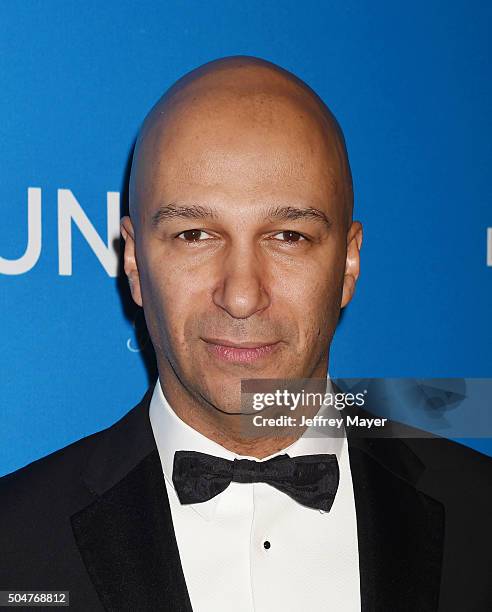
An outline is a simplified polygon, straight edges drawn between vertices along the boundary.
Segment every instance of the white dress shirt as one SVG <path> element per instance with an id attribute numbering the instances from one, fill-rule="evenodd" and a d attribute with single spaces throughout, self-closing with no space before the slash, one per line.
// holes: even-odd
<path id="1" fill-rule="evenodd" d="M 194 612 L 315 612 L 319 611 L 360 612 L 360 590 L 356 514 L 346 437 L 313 437 L 305 434 L 289 446 L 261 461 L 286 452 L 291 456 L 325 453 L 337 454 L 340 471 L 340 482 L 333 505 L 329 513 L 303 506 L 275 488 L 264 483 L 232 483 L 220 494 L 206 502 L 181 505 L 173 485 L 172 476 L 174 453 L 178 450 L 192 450 L 232 460 L 236 458 L 259 459 L 235 454 L 195 430 L 179 418 L 169 405 L 158 380 L 150 405 L 150 419 L 163 470 L 182 567 Z"/>

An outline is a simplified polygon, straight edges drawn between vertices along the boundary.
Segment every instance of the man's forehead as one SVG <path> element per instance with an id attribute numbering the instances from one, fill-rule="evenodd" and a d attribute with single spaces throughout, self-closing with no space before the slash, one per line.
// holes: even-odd
<path id="1" fill-rule="evenodd" d="M 195 100 L 181 109 L 171 109 L 154 122 L 153 133 L 147 133 L 148 151 L 139 152 L 145 159 L 144 170 L 155 179 L 196 182 L 205 185 L 223 181 L 228 178 L 239 184 L 243 178 L 243 186 L 260 187 L 264 181 L 280 180 L 284 181 L 315 180 L 322 173 L 332 182 L 339 166 L 336 144 L 324 129 L 319 118 L 290 100 L 282 97 L 259 106 L 246 97 L 225 96 L 211 105 L 209 100 Z"/>
<path id="2" fill-rule="evenodd" d="M 177 83 L 156 105 L 145 121 L 138 141 L 133 164 L 131 198 L 138 196 L 138 183 L 145 181 L 147 194 L 153 181 L 181 183 L 211 184 L 243 175 L 245 181 L 236 181 L 238 186 L 255 188 L 261 186 L 262 180 L 277 176 L 282 180 L 315 180 L 319 179 L 332 191 L 342 191 L 337 183 L 346 181 L 343 156 L 344 148 L 336 122 L 329 111 L 308 87 L 281 69 L 273 69 L 269 65 L 246 62 L 242 64 L 234 61 L 219 62 L 215 69 L 200 68 Z"/>
<path id="3" fill-rule="evenodd" d="M 185 205 L 198 203 L 205 204 L 221 212 L 232 209 L 238 213 L 251 215 L 253 208 L 274 206 L 280 203 L 301 206 L 311 205 L 330 210 L 339 205 L 340 183 L 339 173 L 329 163 L 310 162 L 301 155 L 288 156 L 268 154 L 264 150 L 256 155 L 245 155 L 243 150 L 229 148 L 225 151 L 212 151 L 207 148 L 207 154 L 196 158 L 185 149 L 183 155 L 165 156 L 161 168 L 149 176 L 148 184 L 154 186 L 148 192 L 149 196 L 145 204 L 146 212 L 150 213 L 164 202 L 178 202 Z"/>
<path id="4" fill-rule="evenodd" d="M 275 143 L 219 143 L 211 138 L 193 147 L 187 146 L 185 142 L 156 151 L 156 163 L 149 167 L 149 178 L 158 185 L 180 188 L 184 185 L 200 187 L 222 187 L 232 190 L 236 188 L 253 193 L 257 189 L 269 188 L 302 189 L 305 183 L 311 183 L 313 188 L 317 185 L 325 192 L 336 190 L 338 183 L 342 180 L 339 176 L 339 167 L 334 152 L 315 150 L 291 142 Z"/>

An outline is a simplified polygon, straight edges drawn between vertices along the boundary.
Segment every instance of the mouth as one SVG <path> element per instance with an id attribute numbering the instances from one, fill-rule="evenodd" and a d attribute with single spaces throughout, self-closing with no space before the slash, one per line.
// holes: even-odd
<path id="1" fill-rule="evenodd" d="M 271 355 L 278 349 L 280 342 L 240 342 L 242 343 L 233 342 L 223 339 L 207 338 L 203 338 L 207 349 L 213 356 L 223 361 L 231 363 L 246 364 L 255 362 L 265 358 Z"/>

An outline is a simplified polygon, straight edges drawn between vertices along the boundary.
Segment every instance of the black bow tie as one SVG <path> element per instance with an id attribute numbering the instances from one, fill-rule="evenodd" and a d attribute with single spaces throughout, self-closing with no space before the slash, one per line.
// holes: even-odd
<path id="1" fill-rule="evenodd" d="M 330 454 L 309 455 L 294 457 L 284 454 L 262 462 L 245 459 L 230 460 L 194 451 L 176 451 L 174 457 L 173 474 L 172 479 L 181 504 L 202 503 L 214 497 L 226 489 L 232 481 L 244 483 L 264 482 L 287 494 L 302 505 L 328 512 L 331 508 L 337 491 L 339 480 L 339 469 L 336 455 Z"/>

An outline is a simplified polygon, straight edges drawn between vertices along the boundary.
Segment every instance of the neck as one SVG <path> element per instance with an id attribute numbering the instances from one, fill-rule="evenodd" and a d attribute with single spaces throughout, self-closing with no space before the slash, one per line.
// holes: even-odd
<path id="1" fill-rule="evenodd" d="M 289 446 L 301 437 L 306 427 L 297 426 L 293 427 L 288 424 L 263 427 L 252 427 L 252 415 L 227 413 L 204 401 L 196 398 L 184 388 L 172 369 L 167 364 L 159 368 L 159 378 L 165 395 L 171 407 L 179 418 L 188 425 L 211 440 L 219 444 L 228 450 L 237 454 L 262 459 L 276 453 Z M 298 423 L 302 423 L 302 417 L 311 418 L 319 411 L 319 405 L 298 406 L 295 415 Z M 327 368 L 327 361 L 316 368 L 309 378 L 326 378 Z M 292 414 L 286 408 L 276 412 L 275 416 L 282 415 L 288 416 Z M 268 417 L 274 416 L 270 412 Z"/>

